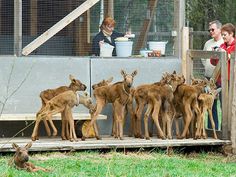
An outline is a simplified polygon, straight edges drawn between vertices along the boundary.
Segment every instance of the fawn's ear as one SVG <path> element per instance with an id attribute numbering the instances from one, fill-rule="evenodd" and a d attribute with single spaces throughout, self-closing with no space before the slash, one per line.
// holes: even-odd
<path id="1" fill-rule="evenodd" d="M 194 77 L 192 75 L 191 78 L 191 84 L 194 80 Z"/>
<path id="2" fill-rule="evenodd" d="M 133 73 L 131 75 L 133 78 L 136 74 L 137 76 L 137 70 L 133 71 Z"/>
<path id="3" fill-rule="evenodd" d="M 70 73 L 69 78 L 72 82 L 73 81 L 75 80 L 74 75 L 73 77 Z"/>
<path id="4" fill-rule="evenodd" d="M 107 83 L 111 83 L 113 79 L 113 77 L 110 77 L 107 81 Z"/>
<path id="5" fill-rule="evenodd" d="M 214 78 L 210 78 L 210 83 L 215 84 L 215 82 Z"/>
<path id="6" fill-rule="evenodd" d="M 126 73 L 124 70 L 121 70 L 121 75 L 124 77 L 126 77 L 127 74 Z"/>
<path id="7" fill-rule="evenodd" d="M 12 143 L 12 147 L 15 149 L 17 149 L 19 147 L 16 143 Z"/>
<path id="8" fill-rule="evenodd" d="M 32 146 L 32 142 L 30 142 L 26 144 L 25 147 L 27 149 L 28 149 Z"/>

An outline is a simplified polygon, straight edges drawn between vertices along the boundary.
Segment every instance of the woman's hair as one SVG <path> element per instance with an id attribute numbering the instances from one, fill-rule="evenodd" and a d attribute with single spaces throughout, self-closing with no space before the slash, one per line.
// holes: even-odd
<path id="1" fill-rule="evenodd" d="M 110 26 L 116 27 L 115 26 L 116 23 L 114 19 L 110 17 L 106 17 L 103 21 L 100 27 L 100 29 L 102 29 L 107 26 L 109 25 Z"/>
<path id="2" fill-rule="evenodd" d="M 223 25 L 221 29 L 221 31 L 225 31 L 229 33 L 230 34 L 234 33 L 233 34 L 233 37 L 235 37 L 235 26 L 234 25 L 230 23 L 227 23 Z"/>

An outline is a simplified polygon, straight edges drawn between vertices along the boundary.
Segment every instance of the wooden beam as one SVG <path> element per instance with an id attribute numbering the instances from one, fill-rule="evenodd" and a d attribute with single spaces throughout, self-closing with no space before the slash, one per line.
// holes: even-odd
<path id="1" fill-rule="evenodd" d="M 77 40 L 78 53 L 75 54 L 82 56 L 88 55 L 87 42 L 87 35 L 88 37 L 87 31 L 88 33 L 87 28 L 87 13 L 84 13 L 83 15 L 79 17 L 80 21 L 79 19 L 78 26 L 78 42 Z"/>
<path id="2" fill-rule="evenodd" d="M 181 46 L 182 48 L 182 63 L 181 61 L 182 65 L 182 73 L 186 79 L 188 83 L 189 81 L 190 83 L 190 78 L 187 77 L 191 77 L 187 75 L 188 72 L 187 57 L 188 59 L 187 55 L 188 53 L 187 52 L 189 49 L 189 28 L 187 27 L 183 27 L 182 31 L 182 36 L 181 34 L 182 38 L 181 41 L 183 41 L 185 42 L 182 42 Z"/>
<path id="3" fill-rule="evenodd" d="M 232 102 L 231 106 L 232 104 L 231 111 L 231 134 L 232 150 L 233 154 L 236 154 L 236 92 L 233 90 L 236 90 L 236 65 L 234 64 L 234 65 L 230 64 L 234 67 L 234 69 L 233 73 L 230 73 L 234 75 L 233 80 L 231 93 L 232 95 Z M 234 61 L 233 63 L 235 63 L 236 60 L 236 53 L 233 61 Z"/>
<path id="4" fill-rule="evenodd" d="M 108 16 L 112 17 L 113 19 L 114 17 L 114 0 L 108 0 Z"/>
<path id="5" fill-rule="evenodd" d="M 95 139 L 91 139 L 84 141 L 72 142 L 66 141 L 62 141 L 60 137 L 55 138 L 49 137 L 51 138 L 42 137 L 39 141 L 35 141 L 29 151 L 41 151 L 39 152 L 46 151 L 69 151 L 82 150 L 89 149 L 87 150 L 96 149 L 115 149 L 120 148 L 118 149 L 124 150 L 124 148 L 154 148 L 161 147 L 165 148 L 170 147 L 187 147 L 208 146 L 210 147 L 215 146 L 231 144 L 229 140 L 212 139 L 196 139 L 198 140 L 191 139 L 187 139 L 179 140 L 175 139 L 167 140 L 161 140 L 155 137 L 148 141 L 141 139 L 130 137 L 125 137 L 125 140 L 122 141 L 113 137 L 107 136 L 103 136 L 101 142 Z M 4 138 L 0 138 L 0 152 L 12 152 L 16 151 L 12 148 L 12 141 L 22 146 L 23 146 L 29 141 L 29 137 L 15 137 L 14 139 Z"/>
<path id="6" fill-rule="evenodd" d="M 87 43 L 90 43 L 91 38 L 90 33 L 90 29 L 91 21 L 90 20 L 91 18 L 90 14 L 90 10 L 88 10 L 87 13 L 87 21 L 86 19 L 87 25 Z"/>
<path id="7" fill-rule="evenodd" d="M 2 15 L 0 15 L 0 35 L 2 32 Z M 0 12 L 3 12 L 2 11 L 2 2 L 4 1 L 0 1 Z M 2 13 L 0 13 L 0 14 L 1 14 Z"/>
<path id="8" fill-rule="evenodd" d="M 37 0 L 31 0 L 30 5 L 30 26 L 31 24 L 30 29 L 30 35 L 32 36 L 36 36 L 37 34 L 37 25 L 38 21 L 37 18 L 38 20 L 37 16 L 38 18 L 37 10 L 38 6 L 37 8 Z"/>
<path id="9" fill-rule="evenodd" d="M 2 114 L 0 117 L 0 121 L 32 121 L 36 120 L 36 114 L 34 113 L 24 113 L 20 114 Z M 91 120 L 91 115 L 88 113 L 73 113 L 73 119 L 76 120 Z M 54 120 L 61 120 L 61 114 L 55 114 L 57 115 L 53 115 L 52 118 Z M 107 119 L 107 116 L 105 115 L 99 114 L 98 119 L 105 120 Z"/>
<path id="10" fill-rule="evenodd" d="M 177 34 L 174 38 L 174 56 L 177 56 L 181 58 L 181 53 L 182 55 L 181 48 L 181 43 L 182 45 L 181 39 L 182 41 L 181 35 L 182 29 L 185 25 L 185 1 L 181 0 L 175 0 L 174 3 L 174 21 L 173 19 L 174 25 L 173 32 L 177 32 Z"/>
<path id="11" fill-rule="evenodd" d="M 223 85 L 222 90 L 222 109 L 222 138 L 225 139 L 230 139 L 229 135 L 230 127 L 228 120 L 229 120 L 228 113 L 228 103 L 229 99 L 228 90 L 228 67 L 227 62 L 228 64 L 226 52 L 222 52 L 225 56 L 220 60 L 221 66 L 221 85 Z"/>
<path id="12" fill-rule="evenodd" d="M 148 34 L 151 24 L 153 18 L 156 11 L 157 4 L 158 0 L 149 0 L 148 5 L 147 11 L 147 15 L 146 19 L 144 19 L 143 25 L 141 30 L 140 35 L 137 41 L 134 51 L 135 54 L 139 53 L 140 49 L 143 48 L 146 42 Z"/>
<path id="13" fill-rule="evenodd" d="M 17 56 L 21 56 L 22 46 L 22 0 L 14 0 L 14 55 Z"/>
<path id="14" fill-rule="evenodd" d="M 65 17 L 58 22 L 33 41 L 25 47 L 24 46 L 22 54 L 24 55 L 28 55 L 33 51 L 44 43 L 52 37 L 66 26 L 76 19 L 77 18 L 82 14 L 89 9 L 99 1 L 100 0 L 88 0 L 86 1 L 74 10 Z"/>

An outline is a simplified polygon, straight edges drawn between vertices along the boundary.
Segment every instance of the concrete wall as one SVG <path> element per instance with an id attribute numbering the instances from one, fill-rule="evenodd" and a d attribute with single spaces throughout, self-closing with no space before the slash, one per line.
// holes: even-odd
<path id="1" fill-rule="evenodd" d="M 120 72 L 122 68 L 128 73 L 130 73 L 137 69 L 138 73 L 134 79 L 134 86 L 137 86 L 141 84 L 155 82 L 160 80 L 163 72 L 172 72 L 175 70 L 179 73 L 181 69 L 181 62 L 178 58 L 164 57 L 160 59 L 125 58 L 109 58 L 105 59 L 85 57 L 51 57 L 47 56 L 21 57 L 19 58 L 11 56 L 0 56 L 0 100 L 1 102 L 17 89 L 17 90 L 7 101 L 3 113 L 35 113 L 41 108 L 41 101 L 38 94 L 43 90 L 50 88 L 55 88 L 62 85 L 69 85 L 69 74 L 73 75 L 87 85 L 89 93 L 91 85 L 109 77 L 114 76 L 113 83 L 122 80 Z M 0 136 L 11 136 L 24 127 L 28 123 L 22 122 L 0 122 Z M 104 109 L 102 113 L 108 116 L 108 120 L 98 121 L 101 134 L 111 134 L 112 110 L 110 103 Z M 87 112 L 87 109 L 82 106 L 74 108 L 74 112 Z M 20 135 L 24 136 L 30 136 L 33 127 L 31 127 L 25 131 Z M 129 120 L 127 120 L 127 125 L 124 132 L 127 133 L 129 126 Z M 56 120 L 57 127 L 60 127 L 60 122 Z M 11 129 L 7 128 L 11 125 Z M 19 89 L 16 88 L 21 85 Z"/>
<path id="2" fill-rule="evenodd" d="M 118 81 L 122 81 L 123 77 L 120 73 L 121 69 L 125 70 L 127 73 L 131 73 L 135 70 L 139 71 L 138 72 L 134 79 L 134 87 L 143 84 L 156 82 L 160 80 L 164 72 L 173 72 L 175 69 L 179 74 L 181 70 L 181 61 L 176 58 L 167 57 L 162 59 L 157 59 L 127 58 L 129 59 L 121 58 L 117 58 L 95 59 L 91 59 L 91 83 L 93 84 L 98 82 L 103 79 L 107 79 L 113 75 L 113 83 Z M 108 116 L 108 120 L 104 123 L 100 124 L 100 128 L 104 133 L 111 132 L 112 126 L 112 107 L 109 103 L 105 108 L 102 113 Z M 124 132 L 127 134 L 130 128 L 130 121 L 129 116 L 126 120 Z"/>

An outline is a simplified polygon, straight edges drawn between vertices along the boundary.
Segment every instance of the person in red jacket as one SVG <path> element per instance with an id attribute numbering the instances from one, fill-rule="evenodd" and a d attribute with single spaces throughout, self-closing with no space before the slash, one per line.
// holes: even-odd
<path id="1" fill-rule="evenodd" d="M 221 29 L 221 34 L 223 38 L 224 42 L 224 43 L 220 45 L 220 47 L 219 51 L 225 50 L 226 51 L 228 55 L 228 59 L 230 59 L 230 54 L 235 51 L 235 26 L 233 24 L 229 23 L 223 25 Z M 211 61 L 210 61 L 212 65 L 217 65 L 219 59 L 211 59 Z M 228 80 L 230 77 L 230 60 L 228 60 Z M 217 85 L 220 86 L 221 86 L 221 77 L 219 77 L 217 81 Z"/>
<path id="2" fill-rule="evenodd" d="M 221 34 L 224 41 L 224 43 L 220 45 L 219 51 L 225 50 L 227 52 L 228 56 L 228 80 L 230 77 L 230 56 L 235 50 L 235 26 L 233 25 L 234 24 L 228 23 L 224 25 L 223 25 L 221 29 Z M 215 128 L 219 130 L 221 129 L 221 128 L 218 123 L 218 115 L 217 117 L 213 117 L 217 127 Z M 216 66 L 219 61 L 219 59 L 210 59 L 211 64 Z M 221 77 L 220 75 L 216 82 L 216 84 L 218 88 L 221 87 Z M 217 106 L 217 102 L 215 99 L 212 110 L 218 110 Z M 222 96 L 220 92 L 220 106 L 222 102 Z"/>

